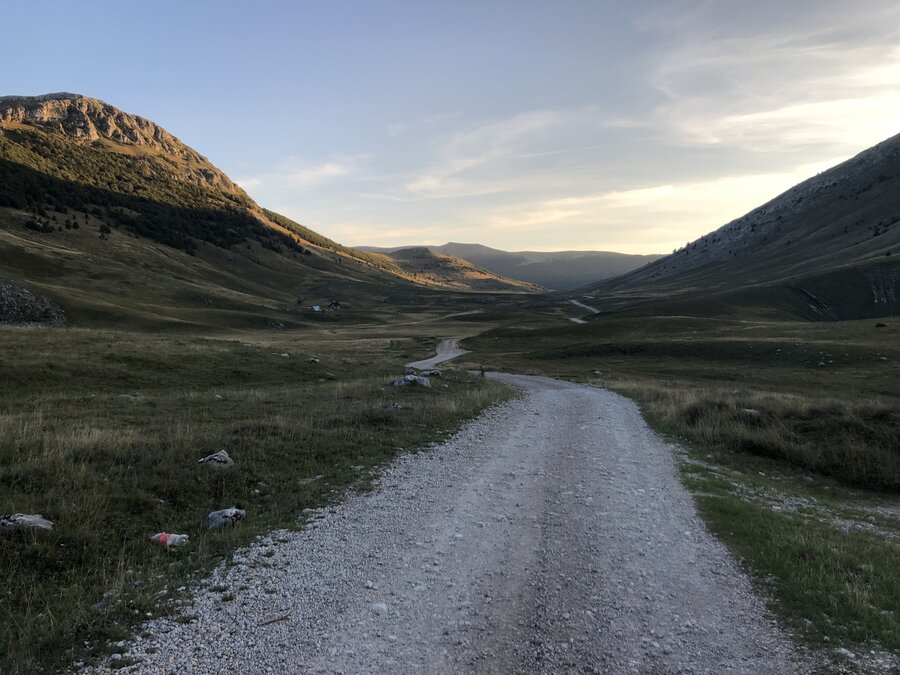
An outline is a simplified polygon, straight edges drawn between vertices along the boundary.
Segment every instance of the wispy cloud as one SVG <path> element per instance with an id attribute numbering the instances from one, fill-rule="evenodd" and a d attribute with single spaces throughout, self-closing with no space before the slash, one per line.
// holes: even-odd
<path id="1" fill-rule="evenodd" d="M 368 159 L 368 154 L 346 157 L 340 157 L 319 163 L 311 163 L 296 157 L 287 158 L 270 171 L 258 175 L 238 179 L 237 183 L 245 189 L 268 188 L 291 188 L 305 190 L 338 180 L 345 177 L 359 175 Z"/>
<path id="2" fill-rule="evenodd" d="M 835 158 L 821 162 L 801 165 L 784 172 L 741 174 L 707 180 L 683 182 L 530 201 L 496 211 L 486 220 L 487 230 L 527 232 L 554 232 L 558 238 L 568 236 L 573 231 L 593 248 L 619 250 L 625 252 L 663 252 L 681 245 L 741 215 L 801 181 L 839 162 L 842 158 Z M 570 247 L 564 240 L 557 243 L 556 248 Z M 567 225 L 568 233 L 560 230 L 560 223 Z"/>
<path id="3" fill-rule="evenodd" d="M 523 180 L 535 174 L 535 163 L 527 161 L 552 155 L 590 150 L 591 129 L 595 130 L 602 125 L 597 110 L 590 106 L 574 109 L 553 109 L 524 112 L 504 119 L 490 121 L 439 139 L 436 143 L 432 162 L 412 177 L 404 186 L 407 194 L 420 198 L 447 198 L 482 195 L 508 191 L 522 187 Z M 537 170 L 545 170 L 545 166 L 539 166 Z"/>
<path id="4" fill-rule="evenodd" d="M 725 21 L 718 15 L 727 4 L 705 3 L 688 8 L 680 2 L 648 19 L 644 27 L 665 36 L 667 47 L 661 51 L 650 81 L 664 99 L 651 116 L 670 142 L 735 148 L 747 151 L 791 151 L 818 146 L 828 151 L 859 149 L 900 131 L 900 9 L 893 4 L 873 3 L 861 11 L 859 6 L 822 2 L 799 23 L 791 20 L 780 26 L 777 12 L 768 14 L 769 23 L 757 26 Z M 679 23 L 677 16 L 689 16 L 687 23 Z"/>

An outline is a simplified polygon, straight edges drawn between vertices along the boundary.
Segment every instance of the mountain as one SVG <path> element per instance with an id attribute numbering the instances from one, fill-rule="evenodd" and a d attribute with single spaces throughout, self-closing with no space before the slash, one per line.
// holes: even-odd
<path id="1" fill-rule="evenodd" d="M 461 279 L 452 284 L 408 272 L 389 259 L 340 245 L 284 217 L 259 207 L 245 192 L 204 157 L 155 123 L 95 99 L 75 94 L 63 93 L 32 97 L 0 96 L 0 282 L 63 308 L 75 322 L 115 324 L 125 321 L 177 324 L 277 325 L 309 320 L 296 315 L 302 306 L 341 299 L 346 307 L 363 296 L 398 297 L 424 289 L 470 289 Z"/>
<path id="2" fill-rule="evenodd" d="M 408 247 L 385 252 L 372 252 L 372 255 L 383 256 L 409 274 L 416 280 L 451 288 L 491 291 L 536 292 L 544 289 L 534 284 L 503 277 L 479 267 L 459 257 L 438 252 L 426 247 Z"/>
<path id="3" fill-rule="evenodd" d="M 665 257 L 629 274 L 579 290 L 578 295 L 606 312 L 640 306 L 656 310 L 664 305 L 676 313 L 687 303 L 705 304 L 708 310 L 741 312 L 751 306 L 816 319 L 846 319 L 894 316 L 900 313 L 900 135 L 889 139 L 828 170 L 801 183 L 763 205 Z"/>
<path id="4" fill-rule="evenodd" d="M 509 252 L 477 244 L 455 243 L 451 242 L 440 246 L 427 246 L 432 252 L 457 257 L 500 276 L 523 281 L 554 290 L 568 290 L 629 272 L 661 257 L 657 255 L 633 255 L 610 252 L 592 251 L 533 252 L 529 251 Z M 392 252 L 400 249 L 365 247 L 359 249 L 371 252 Z"/>

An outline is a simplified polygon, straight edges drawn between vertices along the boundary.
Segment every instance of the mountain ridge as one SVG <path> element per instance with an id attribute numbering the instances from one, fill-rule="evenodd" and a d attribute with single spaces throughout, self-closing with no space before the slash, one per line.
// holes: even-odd
<path id="1" fill-rule="evenodd" d="M 628 274 L 579 289 L 580 294 L 612 310 L 659 300 L 741 293 L 746 297 L 764 292 L 792 307 L 792 311 L 807 318 L 836 319 L 900 314 L 900 240 L 900 134 L 880 142 L 849 159 L 798 184 L 756 208 L 662 258 Z"/>
<path id="2" fill-rule="evenodd" d="M 601 251 L 560 251 L 552 252 L 530 251 L 507 251 L 476 244 L 449 242 L 439 246 L 423 246 L 433 252 L 458 257 L 476 266 L 507 278 L 516 279 L 554 290 L 565 291 L 625 273 L 662 256 L 653 254 L 643 255 Z M 368 246 L 358 246 L 360 250 L 390 253 L 416 246 L 404 246 L 383 248 Z"/>

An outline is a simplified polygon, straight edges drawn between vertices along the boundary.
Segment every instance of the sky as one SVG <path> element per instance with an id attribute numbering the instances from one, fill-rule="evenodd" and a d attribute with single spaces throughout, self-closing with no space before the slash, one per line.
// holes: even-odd
<path id="1" fill-rule="evenodd" d="M 791 186 L 900 131 L 900 3 L 879 0 L 629 1 L 586 0 L 268 1 L 53 2 L 38 12 L 28 3 L 0 0 L 5 44 L 0 94 L 33 95 L 63 90 L 88 95 L 153 120 L 208 157 L 262 204 L 345 244 L 386 246 L 475 242 L 508 250 L 609 250 L 630 253 L 666 253 L 760 205 Z"/>

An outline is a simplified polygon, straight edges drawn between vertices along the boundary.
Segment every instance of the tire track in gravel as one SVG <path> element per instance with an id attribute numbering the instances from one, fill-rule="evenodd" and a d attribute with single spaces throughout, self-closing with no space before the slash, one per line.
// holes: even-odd
<path id="1" fill-rule="evenodd" d="M 134 672 L 246 673 L 483 672 L 720 673 L 795 673 L 811 669 L 779 628 L 723 546 L 706 531 L 678 477 L 672 449 L 648 428 L 634 403 L 606 390 L 537 377 L 490 375 L 522 390 L 522 397 L 490 410 L 440 446 L 399 458 L 384 471 L 373 493 L 352 495 L 341 505 L 325 509 L 312 528 L 298 533 L 279 533 L 237 554 L 233 565 L 218 568 L 199 593 L 190 612 L 198 618 L 188 625 L 160 619 L 146 624 L 149 635 L 128 644 Z M 287 619 L 260 627 L 264 621 L 286 615 Z M 224 586 L 235 600 L 222 602 Z"/>

